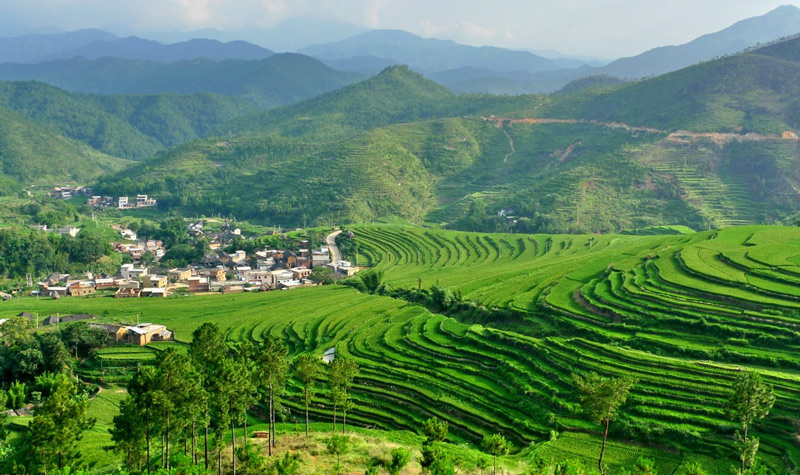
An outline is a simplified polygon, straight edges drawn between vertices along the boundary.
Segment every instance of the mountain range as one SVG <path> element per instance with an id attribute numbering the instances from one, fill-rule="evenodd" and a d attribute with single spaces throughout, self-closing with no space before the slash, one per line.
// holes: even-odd
<path id="1" fill-rule="evenodd" d="M 739 55 L 730 56 L 643 81 L 620 85 L 608 84 L 555 96 L 458 96 L 404 67 L 391 67 L 367 81 L 293 105 L 241 117 L 223 125 L 224 139 L 211 139 L 182 146 L 114 176 L 102 177 L 99 188 L 114 193 L 149 193 L 163 196 L 167 206 L 286 223 L 370 220 L 387 214 L 470 229 L 513 229 L 530 232 L 614 232 L 660 224 L 680 224 L 697 228 L 779 220 L 800 211 L 800 178 L 797 106 L 800 65 L 794 58 L 800 38 Z"/>
<path id="2" fill-rule="evenodd" d="M 100 30 L 83 30 L 69 33 L 31 34 L 15 37 L 0 37 L 0 80 L 39 80 L 76 92 L 115 94 L 172 92 L 177 93 L 211 92 L 246 97 L 261 107 L 272 107 L 304 99 L 375 74 L 389 66 L 404 64 L 458 93 L 514 94 L 552 92 L 579 78 L 601 75 L 632 79 L 661 74 L 800 32 L 800 7 L 782 6 L 762 16 L 746 19 L 720 31 L 703 36 L 683 45 L 659 47 L 630 58 L 622 58 L 603 65 L 591 58 L 557 57 L 551 52 L 546 57 L 529 52 L 485 46 L 475 47 L 444 40 L 424 38 L 399 30 L 371 30 L 342 39 L 301 48 L 297 53 L 313 57 L 340 72 L 311 70 L 308 62 L 294 57 L 296 70 L 284 59 L 279 68 L 283 75 L 270 69 L 273 50 L 240 40 L 223 42 L 210 39 L 191 39 L 170 44 L 134 37 L 121 38 Z M 340 36 L 355 28 L 339 24 L 327 37 Z M 304 78 L 298 84 L 302 90 L 294 91 L 287 77 Z M 296 20 L 282 25 L 283 30 L 310 21 Z M 229 39 L 223 32 L 207 31 L 209 35 Z M 282 90 L 276 94 L 268 93 L 271 89 Z M 171 37 L 185 38 L 187 33 Z M 282 78 L 273 81 L 273 73 Z"/>
<path id="3" fill-rule="evenodd" d="M 261 60 L 191 60 L 167 63 L 118 58 L 56 60 L 32 65 L 0 64 L 2 74 L 34 67 L 56 79 L 67 63 L 75 74 L 58 79 L 78 83 L 92 70 L 97 85 L 105 81 L 122 91 L 148 94 L 103 95 L 70 92 L 37 82 L 0 82 L 0 107 L 3 111 L 4 177 L 19 184 L 60 180 L 85 181 L 97 178 L 96 189 L 109 194 L 143 193 L 158 196 L 160 205 L 176 212 L 224 214 L 272 223 L 361 221 L 389 215 L 465 229 L 502 229 L 531 232 L 617 232 L 654 225 L 681 224 L 695 229 L 782 220 L 800 212 L 799 146 L 800 38 L 791 38 L 628 84 L 610 76 L 580 77 L 555 95 L 459 95 L 406 66 L 392 65 L 360 83 L 356 74 L 338 72 L 308 56 L 278 53 Z M 70 160 L 69 166 L 44 168 L 53 152 Z M 483 67 L 473 66 L 471 79 L 478 82 Z M 515 68 L 531 58 L 530 54 L 516 57 Z M 119 75 L 120 64 L 130 68 L 127 75 Z M 512 82 L 515 71 L 505 71 L 505 79 Z M 201 92 L 212 86 L 221 94 Z M 104 166 L 87 166 L 94 158 Z"/>
<path id="4" fill-rule="evenodd" d="M 75 92 L 106 94 L 156 94 L 160 93 L 191 94 L 201 92 L 213 93 L 244 98 L 259 107 L 266 108 L 298 101 L 356 82 L 364 77 L 358 74 L 337 71 L 307 56 L 289 53 L 272 55 L 265 59 L 254 61 L 232 59 L 221 61 L 197 59 L 168 63 L 108 57 L 91 60 L 82 58 L 76 58 L 43 62 L 34 64 L 0 64 L 0 80 L 12 81 L 23 80 L 37 80 Z"/>

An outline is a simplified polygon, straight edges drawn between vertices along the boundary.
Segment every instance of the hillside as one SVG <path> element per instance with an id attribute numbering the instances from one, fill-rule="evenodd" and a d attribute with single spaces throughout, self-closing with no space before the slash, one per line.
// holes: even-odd
<path id="1" fill-rule="evenodd" d="M 173 95 L 101 96 L 74 94 L 38 82 L 0 82 L 0 105 L 14 110 L 43 127 L 62 135 L 85 143 L 95 149 L 110 155 L 133 159 L 146 159 L 159 151 L 204 136 L 219 124 L 256 109 L 244 100 L 209 94 L 182 96 Z"/>
<path id="2" fill-rule="evenodd" d="M 50 130 L 41 127 L 10 109 L 0 106 L 0 155 L 3 189 L 7 190 L 8 178 L 16 180 L 23 186 L 37 185 L 80 184 L 85 185 L 101 175 L 114 172 L 129 166 L 132 162 L 103 154 L 84 144 L 54 133 Z"/>
<path id="3" fill-rule="evenodd" d="M 686 44 L 675 46 L 666 46 L 653 49 L 636 56 L 619 59 L 597 70 L 593 74 L 604 74 L 624 78 L 639 78 L 662 74 L 715 58 L 740 52 L 745 49 L 759 44 L 773 41 L 779 38 L 800 33 L 800 8 L 792 5 L 783 5 L 764 15 L 743 20 L 720 31 L 702 36 Z"/>
<path id="4" fill-rule="evenodd" d="M 800 463 L 793 421 L 798 410 L 797 343 L 798 307 L 798 229 L 794 227 L 747 227 L 685 235 L 661 236 L 483 234 L 380 224 L 350 226 L 360 254 L 349 258 L 384 272 L 382 295 L 364 293 L 339 285 L 279 292 L 193 296 L 170 299 L 143 299 L 135 305 L 112 298 L 14 299 L 0 309 L 0 318 L 20 313 L 91 313 L 108 322 L 141 319 L 167 325 L 179 342 L 187 342 L 195 329 L 205 322 L 217 323 L 232 341 L 261 340 L 272 334 L 285 340 L 292 356 L 307 352 L 318 356 L 331 348 L 359 364 L 348 421 L 359 426 L 419 431 L 423 421 L 434 416 L 450 422 L 451 441 L 476 444 L 486 434 L 501 433 L 512 442 L 521 463 L 543 459 L 597 461 L 601 426 L 588 421 L 579 409 L 572 376 L 595 371 L 607 376 L 631 376 L 637 380 L 611 429 L 607 461 L 612 474 L 632 465 L 641 456 L 654 459 L 658 473 L 684 473 L 696 461 L 708 473 L 725 473 L 738 462 L 733 433 L 737 424 L 726 417 L 724 408 L 733 384 L 743 370 L 756 370 L 775 388 L 776 402 L 769 416 L 751 426 L 751 433 L 761 440 L 759 455 L 775 474 L 795 469 Z M 147 350 L 126 357 L 127 347 L 101 353 L 83 379 L 113 378 L 147 360 Z M 292 379 L 283 398 L 289 422 L 302 421 L 301 383 Z M 331 406 L 327 391 L 317 391 L 311 406 L 312 421 L 330 422 Z M 279 441 L 292 432 L 292 426 L 279 426 Z M 95 442 L 100 447 L 109 436 L 105 429 Z M 105 461 L 122 457 L 105 453 Z"/>
<path id="5" fill-rule="evenodd" d="M 268 108 L 303 100 L 353 83 L 362 79 L 361 75 L 337 71 L 309 57 L 295 54 L 276 54 L 262 60 L 234 60 L 214 61 L 206 59 L 195 59 L 166 64 L 160 62 L 115 58 L 103 58 L 92 60 L 77 58 L 50 61 L 34 64 L 0 64 L 0 80 L 12 81 L 25 80 L 36 80 L 74 92 L 106 94 L 153 94 L 164 93 L 187 94 L 206 92 L 243 98 L 260 108 Z"/>
<path id="6" fill-rule="evenodd" d="M 359 132 L 391 124 L 476 113 L 483 110 L 500 109 L 523 109 L 533 107 L 541 102 L 542 98 L 533 96 L 519 97 L 458 96 L 432 81 L 426 79 L 406 66 L 391 66 L 372 78 L 308 100 L 280 108 L 243 117 L 232 121 L 218 130 L 223 133 L 274 133 L 287 136 L 301 137 L 307 140 L 337 140 L 350 137 Z"/>
<path id="7" fill-rule="evenodd" d="M 741 132 L 780 133 L 788 129 L 798 129 L 800 125 L 795 116 L 796 100 L 800 87 L 800 62 L 759 54 L 759 49 L 748 53 L 731 56 L 693 66 L 668 74 L 622 86 L 612 91 L 600 94 L 593 93 L 560 97 L 549 107 L 536 113 L 559 117 L 571 117 L 624 122 L 630 124 L 674 130 L 683 129 L 699 132 Z M 778 52 L 782 48 L 791 51 L 798 43 L 796 39 L 774 45 L 768 51 Z"/>
<path id="8" fill-rule="evenodd" d="M 800 144 L 790 132 L 799 126 L 795 109 L 799 68 L 797 63 L 753 53 L 728 57 L 641 82 L 621 86 L 606 78 L 573 87 L 574 92 L 548 97 L 457 96 L 404 67 L 392 67 L 367 81 L 297 104 L 236 119 L 219 130 L 228 135 L 224 141 L 260 150 L 261 161 L 237 160 L 238 148 L 218 148 L 215 140 L 173 152 L 116 177 L 105 178 L 101 185 L 110 192 L 162 194 L 175 198 L 164 202 L 190 213 L 221 213 L 276 223 L 295 224 L 369 220 L 389 215 L 472 230 L 508 229 L 523 232 L 615 232 L 662 225 L 682 225 L 697 229 L 783 220 L 800 210 L 800 177 L 796 164 Z M 165 163 L 189 163 L 194 170 L 197 156 L 205 157 L 200 179 L 181 180 L 168 170 L 185 168 Z M 300 161 L 294 151 L 272 148 L 279 135 L 306 145 Z M 239 200 L 230 190 L 252 189 L 250 200 Z M 195 199 L 197 181 L 214 200 Z M 212 166 L 214 160 L 225 160 L 229 168 Z M 382 176 L 376 162 L 391 170 Z M 255 177 L 270 185 L 257 187 Z"/>

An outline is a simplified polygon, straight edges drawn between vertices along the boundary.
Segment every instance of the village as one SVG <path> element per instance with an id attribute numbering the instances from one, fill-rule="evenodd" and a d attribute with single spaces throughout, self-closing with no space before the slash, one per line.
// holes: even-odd
<path id="1" fill-rule="evenodd" d="M 331 255 L 337 255 L 326 244 L 311 250 L 309 240 L 301 240 L 299 249 L 263 249 L 250 254 L 240 249 L 229 253 L 223 251 L 224 243 L 232 236 L 241 236 L 241 230 L 227 225 L 225 231 L 210 236 L 209 250 L 200 261 L 180 268 L 168 268 L 158 267 L 158 262 L 167 252 L 161 240 L 137 240 L 136 232 L 118 225 L 112 225 L 124 242 L 113 243 L 114 251 L 130 256 L 130 262 L 122 264 L 115 275 L 93 275 L 89 273 L 79 276 L 54 273 L 38 284 L 38 289 L 32 294 L 57 299 L 70 296 L 83 297 L 96 294 L 112 295 L 116 298 L 166 297 L 176 292 L 208 292 L 227 293 L 282 290 L 318 285 L 319 281 L 310 278 L 315 269 L 328 269 L 323 273 L 336 277 L 346 277 L 354 275 L 360 269 L 345 260 L 332 261 Z M 196 237 L 203 229 L 202 220 L 188 224 L 186 233 Z M 151 265 L 143 262 L 146 256 Z"/>
<path id="2" fill-rule="evenodd" d="M 51 198 L 67 200 L 79 196 L 88 196 L 87 205 L 97 208 L 133 209 L 137 208 L 154 207 L 157 205 L 157 200 L 152 198 L 145 194 L 138 194 L 134 201 L 127 196 L 114 197 L 110 196 L 93 195 L 93 191 L 91 188 L 82 186 L 57 186 L 48 192 L 48 196 Z"/>

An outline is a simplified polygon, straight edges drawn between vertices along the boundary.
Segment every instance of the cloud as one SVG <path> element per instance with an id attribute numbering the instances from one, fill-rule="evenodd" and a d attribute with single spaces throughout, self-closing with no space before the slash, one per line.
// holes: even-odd
<path id="1" fill-rule="evenodd" d="M 511 33 L 507 30 L 498 33 L 496 29 L 482 26 L 472 22 L 466 21 L 450 25 L 439 25 L 429 20 L 424 20 L 421 24 L 421 32 L 423 36 L 430 37 L 435 37 L 448 38 L 453 40 L 470 44 L 483 44 L 500 36 L 504 38 L 510 38 Z"/>
<path id="2" fill-rule="evenodd" d="M 381 16 L 382 0 L 369 0 L 366 6 L 366 25 L 371 28 L 375 29 L 380 28 L 380 20 Z"/>

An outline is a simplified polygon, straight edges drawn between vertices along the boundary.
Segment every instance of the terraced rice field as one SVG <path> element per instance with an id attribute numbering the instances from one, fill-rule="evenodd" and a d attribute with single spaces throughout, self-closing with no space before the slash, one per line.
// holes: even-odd
<path id="1" fill-rule="evenodd" d="M 599 428 L 581 418 L 571 384 L 571 373 L 593 370 L 606 375 L 630 375 L 638 379 L 620 420 L 613 424 L 609 463 L 629 466 L 639 453 L 656 457 L 661 473 L 674 473 L 691 460 L 700 460 L 710 472 L 722 474 L 735 459 L 731 442 L 734 425 L 724 417 L 723 405 L 731 384 L 742 369 L 757 368 L 776 389 L 777 401 L 771 416 L 753 429 L 762 440 L 761 454 L 774 469 L 800 465 L 794 425 L 800 409 L 800 358 L 800 229 L 768 227 L 739 228 L 681 236 L 538 236 L 463 233 L 410 227 L 374 225 L 352 228 L 361 250 L 359 261 L 382 269 L 392 287 L 428 287 L 438 283 L 484 306 L 516 310 L 516 321 L 472 323 L 430 312 L 422 306 L 386 297 L 361 294 L 348 287 L 334 286 L 281 292 L 124 301 L 109 299 L 14 300 L 0 305 L 0 318 L 23 311 L 50 313 L 94 313 L 109 321 L 151 321 L 166 324 L 181 341 L 187 341 L 196 327 L 209 320 L 220 325 L 232 339 L 260 339 L 269 334 L 282 335 L 295 355 L 308 350 L 319 354 L 334 346 L 339 354 L 356 358 L 361 368 L 354 393 L 356 408 L 348 419 L 366 427 L 419 429 L 421 422 L 432 415 L 448 420 L 456 440 L 474 441 L 484 434 L 501 432 L 520 448 L 536 443 L 541 457 L 591 457 Z M 121 348 L 100 355 L 105 361 L 146 357 L 140 351 Z M 313 418 L 324 421 L 331 416 L 323 391 L 312 406 Z M 290 399 L 291 417 L 300 420 L 300 399 Z M 549 443 L 552 429 L 562 436 Z"/>
<path id="2" fill-rule="evenodd" d="M 562 427 L 586 427 L 569 412 L 570 404 L 568 376 L 570 371 L 593 370 L 609 375 L 629 374 L 638 379 L 626 413 L 631 417 L 631 433 L 652 429 L 685 446 L 724 451 L 733 428 L 725 418 L 722 406 L 732 380 L 745 368 L 759 369 L 776 388 L 779 399 L 768 421 L 761 425 L 762 454 L 799 463 L 793 424 L 798 414 L 800 319 L 800 228 L 746 227 L 682 236 L 546 236 L 486 235 L 410 228 L 372 226 L 353 229 L 362 253 L 359 259 L 383 269 L 390 284 L 400 287 L 428 286 L 438 283 L 450 289 L 460 289 L 465 299 L 486 305 L 519 310 L 530 327 L 528 336 L 516 325 L 513 332 L 483 328 L 480 338 L 495 347 L 499 339 L 509 347 L 516 363 L 530 371 L 527 378 L 537 386 L 527 396 L 556 417 Z M 483 348 L 481 354 L 497 353 L 496 349 Z"/>

